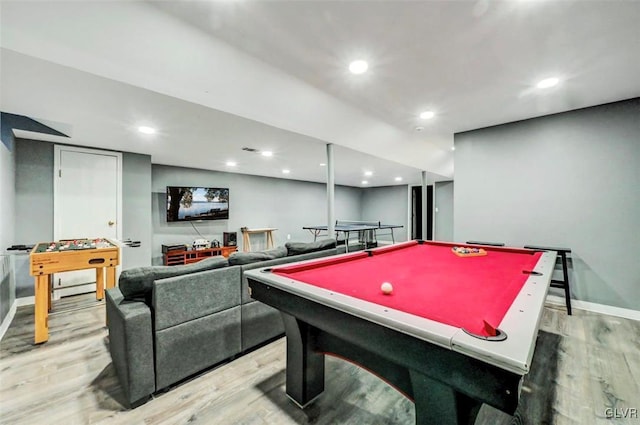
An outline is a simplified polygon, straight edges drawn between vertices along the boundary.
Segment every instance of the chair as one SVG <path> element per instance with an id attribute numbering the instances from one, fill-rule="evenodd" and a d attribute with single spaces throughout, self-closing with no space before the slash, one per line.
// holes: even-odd
<path id="1" fill-rule="evenodd" d="M 532 245 L 527 245 L 523 248 L 541 251 L 556 251 L 558 254 L 562 265 L 563 275 L 563 279 L 551 279 L 551 287 L 563 289 L 565 292 L 565 301 L 568 315 L 572 315 L 570 292 L 569 278 L 567 262 L 567 254 L 571 254 L 571 249 L 567 248 L 551 247 Z"/>

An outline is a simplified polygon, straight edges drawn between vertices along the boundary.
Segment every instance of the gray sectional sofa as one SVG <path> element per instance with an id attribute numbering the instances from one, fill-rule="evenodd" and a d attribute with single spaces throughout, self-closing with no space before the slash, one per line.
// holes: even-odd
<path id="1" fill-rule="evenodd" d="M 221 362 L 230 359 L 284 333 L 284 327 L 278 311 L 250 298 L 244 270 L 339 254 L 335 239 L 313 243 L 290 243 L 274 250 L 251 253 L 234 253 L 228 258 L 216 257 L 185 266 L 157 266 L 133 268 L 122 272 L 117 287 L 106 290 L 106 308 L 109 344 L 113 364 L 127 400 L 132 408 L 143 403 L 154 393 Z"/>

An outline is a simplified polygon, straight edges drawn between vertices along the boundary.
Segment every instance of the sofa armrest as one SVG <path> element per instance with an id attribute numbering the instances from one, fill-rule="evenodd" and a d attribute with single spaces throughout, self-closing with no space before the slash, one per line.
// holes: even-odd
<path id="1" fill-rule="evenodd" d="M 109 348 L 116 373 L 128 403 L 133 407 L 145 401 L 155 390 L 154 355 L 151 310 L 144 302 L 125 300 L 119 288 L 115 287 L 106 291 L 106 306 L 107 324 L 109 331 Z"/>

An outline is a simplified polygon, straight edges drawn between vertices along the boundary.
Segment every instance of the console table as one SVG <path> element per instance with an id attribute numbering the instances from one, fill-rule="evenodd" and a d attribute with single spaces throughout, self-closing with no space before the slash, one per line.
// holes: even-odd
<path id="1" fill-rule="evenodd" d="M 242 226 L 241 231 L 243 235 L 243 252 L 252 252 L 250 236 L 252 234 L 265 234 L 265 239 L 266 249 L 274 248 L 273 232 L 278 228 L 266 228 L 250 229 Z"/>
<path id="2" fill-rule="evenodd" d="M 195 250 L 175 250 L 169 251 L 163 255 L 164 265 L 182 265 L 197 262 L 210 257 L 221 255 L 226 258 L 233 252 L 237 250 L 237 246 L 220 246 L 222 247 L 217 247 Z"/>

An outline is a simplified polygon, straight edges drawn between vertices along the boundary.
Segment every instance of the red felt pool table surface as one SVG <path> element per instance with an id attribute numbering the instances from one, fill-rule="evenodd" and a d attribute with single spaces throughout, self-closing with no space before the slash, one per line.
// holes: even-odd
<path id="1" fill-rule="evenodd" d="M 500 323 L 529 276 L 525 271 L 532 271 L 542 254 L 535 251 L 486 247 L 487 256 L 459 257 L 450 250 L 455 244 L 426 242 L 422 244 L 404 244 L 373 250 L 371 255 L 365 252 L 341 258 L 330 258 L 305 264 L 273 268 L 273 273 L 332 291 L 463 329 L 475 334 L 488 335 L 483 321 L 494 327 L 499 327 Z M 394 288 L 390 295 L 383 294 L 381 287 L 382 282 L 390 282 Z"/>

